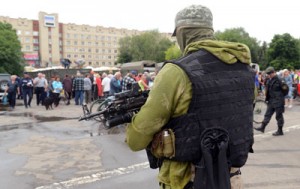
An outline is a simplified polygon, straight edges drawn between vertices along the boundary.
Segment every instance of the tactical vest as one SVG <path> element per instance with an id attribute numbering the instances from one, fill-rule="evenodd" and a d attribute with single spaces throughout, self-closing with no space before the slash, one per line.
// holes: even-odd
<path id="1" fill-rule="evenodd" d="M 224 63 L 210 53 L 204 50 L 201 50 L 169 63 L 175 64 L 184 70 L 188 76 L 192 84 L 192 97 L 187 114 L 171 119 L 165 127 L 173 130 L 175 134 L 175 157 L 171 159 L 178 161 L 198 162 L 201 158 L 200 139 L 201 134 L 206 128 L 219 127 L 226 129 L 229 134 L 229 147 L 228 156 L 231 166 L 236 167 L 240 167 L 244 165 L 248 157 L 248 153 L 252 151 L 253 137 L 253 111 L 254 89 L 254 79 L 255 75 L 250 66 L 240 62 L 233 64 L 228 64 Z"/>

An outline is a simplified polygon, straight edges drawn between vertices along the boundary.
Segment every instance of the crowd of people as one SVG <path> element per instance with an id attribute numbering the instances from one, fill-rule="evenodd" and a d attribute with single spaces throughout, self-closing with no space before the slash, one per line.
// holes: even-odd
<path id="1" fill-rule="evenodd" d="M 45 98 L 50 97 L 56 101 L 55 106 L 58 106 L 60 99 L 65 97 L 66 105 L 71 105 L 71 99 L 74 99 L 75 105 L 81 105 L 84 103 L 88 104 L 100 98 L 106 98 L 120 92 L 128 90 L 127 85 L 137 81 L 142 90 L 149 90 L 153 83 L 155 77 L 155 73 L 144 72 L 143 74 L 133 70 L 122 76 L 121 72 L 110 73 L 108 74 L 104 72 L 102 74 L 92 71 L 89 73 L 83 74 L 78 71 L 75 76 L 66 75 L 61 79 L 59 75 L 54 75 L 47 79 L 44 73 L 38 73 L 36 78 L 31 78 L 28 72 L 24 72 L 23 78 L 15 75 L 12 75 L 4 94 L 7 95 L 10 108 L 9 110 L 13 110 L 15 107 L 17 99 L 23 99 L 25 108 L 30 108 L 32 104 L 31 103 L 34 93 L 36 97 L 36 106 L 45 105 Z"/>

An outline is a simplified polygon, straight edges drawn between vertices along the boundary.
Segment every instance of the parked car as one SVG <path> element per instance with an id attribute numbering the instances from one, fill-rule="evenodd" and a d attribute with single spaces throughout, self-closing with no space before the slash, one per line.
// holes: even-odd
<path id="1" fill-rule="evenodd" d="M 0 99 L 1 101 L 4 95 L 4 92 L 7 86 L 7 84 L 10 80 L 10 74 L 4 73 L 0 73 Z"/>

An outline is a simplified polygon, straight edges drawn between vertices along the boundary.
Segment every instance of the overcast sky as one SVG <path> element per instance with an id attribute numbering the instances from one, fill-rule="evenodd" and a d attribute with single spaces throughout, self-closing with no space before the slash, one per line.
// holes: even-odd
<path id="1" fill-rule="evenodd" d="M 160 32 L 173 32 L 174 28 L 174 21 L 176 13 L 183 8 L 192 4 L 200 4 L 206 6 L 211 9 L 214 17 L 214 27 L 215 31 L 236 27 L 243 27 L 251 36 L 256 38 L 260 41 L 265 41 L 270 42 L 275 34 L 289 33 L 296 38 L 300 38 L 300 6 L 297 0 L 286 0 L 282 1 L 276 0 L 271 1 L 259 0 L 198 0 L 103 0 L 11 0 L 0 0 L 0 15 L 15 18 L 19 18 L 38 19 L 38 12 L 43 11 L 49 13 L 59 13 L 59 22 L 66 23 L 85 24 L 93 26 L 100 25 L 98 26 L 121 28 L 143 30 L 151 30 L 156 29 Z"/>

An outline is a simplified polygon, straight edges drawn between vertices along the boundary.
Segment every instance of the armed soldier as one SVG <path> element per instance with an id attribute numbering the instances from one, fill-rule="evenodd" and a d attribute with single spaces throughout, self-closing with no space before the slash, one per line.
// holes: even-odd
<path id="1" fill-rule="evenodd" d="M 285 100 L 281 87 L 281 81 L 278 77 L 273 67 L 269 67 L 265 70 L 269 77 L 269 80 L 267 84 L 266 97 L 266 102 L 268 103 L 267 110 L 264 116 L 264 119 L 260 127 L 254 128 L 254 129 L 263 133 L 264 133 L 265 129 L 271 118 L 274 113 L 276 113 L 276 117 L 278 128 L 278 129 L 274 134 L 273 132 L 273 136 L 278 136 L 283 135 L 283 130 L 282 130 L 284 123 L 284 119 L 283 115 L 284 111 Z"/>
<path id="2" fill-rule="evenodd" d="M 208 188 L 212 189 L 217 188 L 243 188 L 239 169 L 247 162 L 248 154 L 252 150 L 253 136 L 252 114 L 253 110 L 252 103 L 254 99 L 254 74 L 250 66 L 251 59 L 249 48 L 243 44 L 220 41 L 215 41 L 211 12 L 208 8 L 200 5 L 192 5 L 177 13 L 175 21 L 176 28 L 173 34 L 177 39 L 179 46 L 183 53 L 183 57 L 173 61 L 168 61 L 163 67 L 157 76 L 146 103 L 137 114 L 133 116 L 132 120 L 127 129 L 127 143 L 133 151 L 148 149 L 149 159 L 154 161 L 160 167 L 158 176 L 160 188 L 169 189 Z M 207 133 L 213 134 L 207 138 L 213 138 L 217 135 L 222 137 L 215 140 L 218 156 L 218 162 L 223 162 L 218 165 L 214 164 L 208 165 L 202 163 L 216 158 L 205 145 Z M 171 136 L 172 142 L 170 148 L 161 147 L 161 144 L 168 144 L 160 139 Z M 211 182 L 216 179 L 220 179 L 216 182 Z M 149 166 L 153 166 L 151 160 Z M 215 174 L 214 170 L 219 170 Z M 218 169 L 209 169 L 213 167 Z"/>

